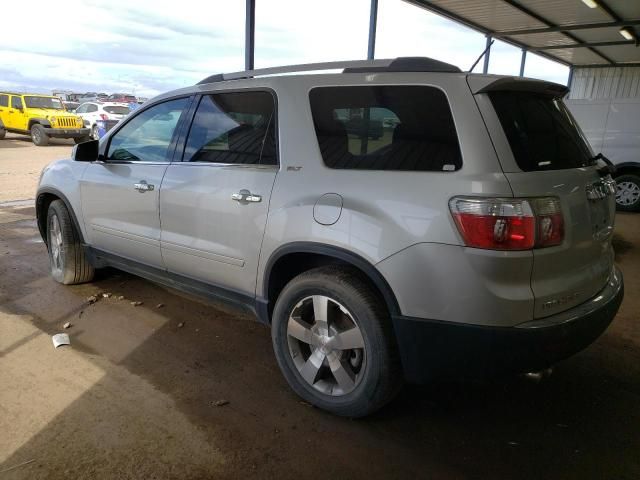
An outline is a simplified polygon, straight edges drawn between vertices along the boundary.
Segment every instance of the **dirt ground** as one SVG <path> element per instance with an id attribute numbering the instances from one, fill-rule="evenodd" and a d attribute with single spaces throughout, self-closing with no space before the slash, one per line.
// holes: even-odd
<path id="1" fill-rule="evenodd" d="M 70 156 L 72 148 L 75 144 L 72 139 L 50 139 L 50 145 L 46 147 L 38 147 L 34 146 L 29 136 L 8 133 L 5 139 L 0 141 L 0 203 L 11 201 L 34 198 L 40 174 L 42 168 L 53 160 Z"/>
<path id="2" fill-rule="evenodd" d="M 626 297 L 615 322 L 593 346 L 557 366 L 553 375 L 539 384 L 520 378 L 473 384 L 442 383 L 421 387 L 406 387 L 396 401 L 374 416 L 357 421 L 335 417 L 302 403 L 287 386 L 273 358 L 269 331 L 245 315 L 186 296 L 114 270 L 103 271 L 93 283 L 65 288 L 49 278 L 46 250 L 38 234 L 31 201 L 6 204 L 7 200 L 32 199 L 40 169 L 49 158 L 65 155 L 70 146 L 38 148 L 20 140 L 0 141 L 0 193 L 5 202 L 0 208 L 0 479 L 284 479 L 325 478 L 348 479 L 479 478 L 530 479 L 640 478 L 640 215 L 619 215 L 616 237 L 617 259 L 625 275 Z M 71 346 L 54 349 L 49 336 L 63 331 L 70 333 Z M 95 305 L 86 303 L 91 294 L 99 296 Z"/>

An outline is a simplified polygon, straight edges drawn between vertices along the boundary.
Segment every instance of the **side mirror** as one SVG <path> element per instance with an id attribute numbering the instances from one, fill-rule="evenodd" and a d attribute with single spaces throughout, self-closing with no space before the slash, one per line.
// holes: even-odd
<path id="1" fill-rule="evenodd" d="M 88 162 L 92 162 L 98 160 L 99 152 L 99 140 L 92 140 L 75 145 L 72 152 L 72 159 L 75 161 Z"/>

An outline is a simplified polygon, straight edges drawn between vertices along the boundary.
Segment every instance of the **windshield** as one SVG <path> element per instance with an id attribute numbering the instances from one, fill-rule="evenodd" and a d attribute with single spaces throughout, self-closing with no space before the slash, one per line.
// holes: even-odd
<path id="1" fill-rule="evenodd" d="M 49 109 L 64 110 L 63 105 L 60 99 L 53 97 L 47 97 L 25 96 L 24 98 L 27 108 L 38 108 Z"/>
<path id="2" fill-rule="evenodd" d="M 592 164 L 593 158 L 590 148 L 576 122 L 565 106 L 561 99 L 538 93 L 510 91 L 499 91 L 489 93 L 492 103 L 507 137 L 515 159 L 520 169 L 524 171 L 553 170 L 576 168 Z"/>
<path id="3" fill-rule="evenodd" d="M 128 106 L 105 106 L 104 109 L 107 113 L 118 115 L 126 115 L 131 112 Z"/>

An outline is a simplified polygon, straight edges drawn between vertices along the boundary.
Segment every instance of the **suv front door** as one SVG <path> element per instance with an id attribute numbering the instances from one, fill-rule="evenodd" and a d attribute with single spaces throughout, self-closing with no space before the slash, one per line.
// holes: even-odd
<path id="1" fill-rule="evenodd" d="M 205 95 L 201 97 L 184 146 L 183 161 L 171 164 L 167 170 L 162 186 L 160 205 L 162 228 L 161 248 L 165 265 L 170 272 L 253 296 L 255 292 L 258 259 L 266 222 L 270 197 L 278 168 L 275 128 L 275 94 L 265 91 L 244 91 Z"/>
<path id="2" fill-rule="evenodd" d="M 189 103 L 189 97 L 182 97 L 154 105 L 142 111 L 130 119 L 109 138 L 103 153 L 104 161 L 89 164 L 83 175 L 81 182 L 82 209 L 89 242 L 94 248 L 158 268 L 163 268 L 160 249 L 159 191 L 163 176 L 174 154 L 179 123 Z"/>

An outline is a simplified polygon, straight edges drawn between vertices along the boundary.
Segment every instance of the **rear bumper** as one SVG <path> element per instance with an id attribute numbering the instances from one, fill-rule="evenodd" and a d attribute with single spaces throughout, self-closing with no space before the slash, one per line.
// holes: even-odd
<path id="1" fill-rule="evenodd" d="M 58 138 L 79 138 L 87 136 L 91 133 L 89 128 L 79 128 L 75 129 L 71 128 L 45 128 L 45 132 L 49 137 Z"/>
<path id="2" fill-rule="evenodd" d="M 513 327 L 490 327 L 394 316 L 393 323 L 399 347 L 406 379 L 411 382 L 422 383 L 436 378 L 451 377 L 481 377 L 541 370 L 586 348 L 600 336 L 613 320 L 623 299 L 624 291 L 622 274 L 615 266 L 605 288 L 589 301 L 559 314 L 537 320 L 525 322 Z"/>

